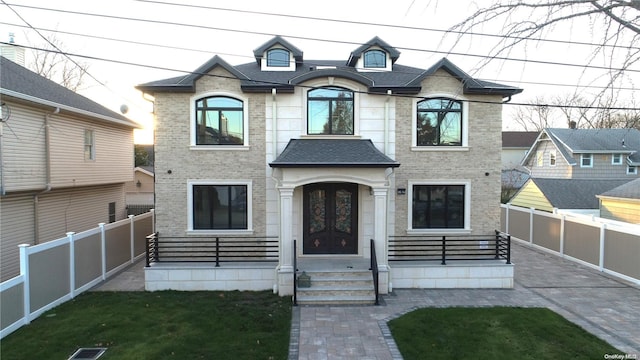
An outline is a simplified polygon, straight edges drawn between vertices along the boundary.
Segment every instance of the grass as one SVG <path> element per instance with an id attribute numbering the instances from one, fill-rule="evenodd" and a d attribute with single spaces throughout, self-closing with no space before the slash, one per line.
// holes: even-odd
<path id="1" fill-rule="evenodd" d="M 400 351 L 405 359 L 492 359 L 603 359 L 605 354 L 620 354 L 621 352 L 583 329 L 550 310 L 542 308 L 514 308 L 502 307 L 480 308 L 457 308 L 426 308 L 411 312 L 389 322 L 389 326 Z"/>
<path id="2" fill-rule="evenodd" d="M 67 359 L 78 347 L 108 347 L 102 359 L 287 359 L 291 319 L 290 298 L 280 297 L 269 292 L 187 292 L 165 291 L 160 292 L 88 292 L 45 313 L 29 325 L 25 326 L 0 341 L 0 352 L 2 360 L 21 359 Z"/>

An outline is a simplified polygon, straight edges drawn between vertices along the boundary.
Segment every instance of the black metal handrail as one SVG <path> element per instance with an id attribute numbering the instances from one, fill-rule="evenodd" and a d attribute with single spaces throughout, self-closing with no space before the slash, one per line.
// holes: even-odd
<path id="1" fill-rule="evenodd" d="M 511 240 L 510 235 L 496 230 L 494 235 L 469 235 L 433 236 L 419 235 L 389 236 L 389 261 L 440 261 L 441 265 L 446 265 L 447 261 L 464 260 L 468 261 L 483 260 L 506 260 L 506 264 L 510 264 L 510 244 Z"/>
<path id="2" fill-rule="evenodd" d="M 298 269 L 297 268 L 297 242 L 294 238 L 293 243 L 293 295 L 293 305 L 297 307 L 297 273 Z"/>
<path id="3" fill-rule="evenodd" d="M 200 236 L 184 237 L 172 237 L 164 241 L 155 233 L 147 236 L 147 266 L 155 262 L 214 262 L 216 267 L 225 262 L 277 262 L 279 255 L 279 242 L 277 237 L 204 237 Z"/>
<path id="4" fill-rule="evenodd" d="M 375 301 L 375 305 L 379 305 L 379 273 L 375 245 L 374 239 L 370 239 L 370 260 L 371 262 L 370 269 L 372 273 L 374 285 Z"/>

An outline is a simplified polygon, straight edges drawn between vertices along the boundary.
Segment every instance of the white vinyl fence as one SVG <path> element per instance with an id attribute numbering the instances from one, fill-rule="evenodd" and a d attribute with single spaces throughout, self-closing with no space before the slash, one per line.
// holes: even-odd
<path id="1" fill-rule="evenodd" d="M 150 212 L 108 224 L 102 223 L 96 228 L 78 233 L 68 232 L 65 237 L 33 246 L 20 245 L 20 274 L 0 284 L 0 339 L 32 321 L 46 311 L 75 297 L 85 291 L 99 284 L 145 255 L 146 236 L 154 232 L 154 211 Z"/>
<path id="2" fill-rule="evenodd" d="M 513 239 L 520 240 L 570 260 L 578 262 L 603 272 L 640 285 L 640 225 L 600 218 L 592 216 L 564 213 L 553 213 L 515 206 L 504 203 L 501 207 L 501 217 L 502 231 L 509 233 Z"/>

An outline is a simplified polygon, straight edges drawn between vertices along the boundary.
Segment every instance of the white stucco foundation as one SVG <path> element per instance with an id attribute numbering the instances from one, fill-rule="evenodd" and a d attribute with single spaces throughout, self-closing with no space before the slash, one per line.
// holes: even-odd
<path id="1" fill-rule="evenodd" d="M 224 264 L 219 267 L 209 264 L 177 264 L 163 263 L 155 264 L 145 269 L 145 290 L 150 291 L 168 290 L 191 291 L 210 291 L 214 290 L 225 291 L 239 290 L 244 291 L 250 291 L 273 290 L 277 282 L 275 264 L 259 264 L 250 266 L 237 264 L 229 265 Z"/>
<path id="2" fill-rule="evenodd" d="M 475 263 L 451 262 L 446 265 L 418 263 L 391 263 L 391 281 L 393 288 L 504 288 L 513 288 L 514 284 L 514 265 L 502 263 L 489 263 L 480 261 Z"/>

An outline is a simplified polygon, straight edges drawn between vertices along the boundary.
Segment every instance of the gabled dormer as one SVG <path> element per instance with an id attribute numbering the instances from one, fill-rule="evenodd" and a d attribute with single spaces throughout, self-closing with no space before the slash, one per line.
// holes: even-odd
<path id="1" fill-rule="evenodd" d="M 377 36 L 372 39 L 352 52 L 347 62 L 347 66 L 353 67 L 360 71 L 392 71 L 392 67 L 396 60 L 399 58 L 400 52 L 378 37 Z"/>
<path id="2" fill-rule="evenodd" d="M 278 35 L 253 51 L 256 61 L 261 68 L 261 71 L 295 71 L 297 64 L 301 64 L 303 60 L 303 52 L 279 36 Z"/>

